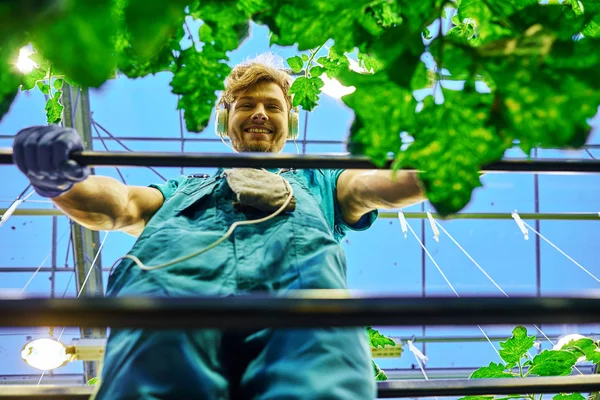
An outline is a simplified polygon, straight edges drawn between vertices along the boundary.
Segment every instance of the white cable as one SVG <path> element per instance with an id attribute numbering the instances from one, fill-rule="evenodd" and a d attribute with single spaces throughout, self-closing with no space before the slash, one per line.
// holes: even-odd
<path id="1" fill-rule="evenodd" d="M 52 250 L 51 250 L 40 264 L 36 270 L 32 275 L 24 286 L 21 291 L 21 293 L 23 293 L 45 264 L 48 259 L 52 254 Z M 59 244 L 69 231 L 69 229 L 67 229 L 57 241 L 57 245 Z"/>
<path id="2" fill-rule="evenodd" d="M 448 285 L 457 297 L 461 297 L 460 296 L 448 279 L 437 263 L 433 258 L 427 249 L 418 237 L 409 223 L 407 226 L 416 239 L 419 243 L 430 259 Z"/>
<path id="3" fill-rule="evenodd" d="M 456 296 L 460 298 L 460 296 L 441 269 L 437 263 L 433 258 L 429 252 L 412 228 L 410 224 L 407 223 L 407 226 L 415 238 L 419 243 L 424 251 L 425 251 L 429 258 L 436 267 L 446 282 L 452 290 Z M 477 325 L 480 330 L 490 345 L 494 350 L 498 356 L 502 359 L 498 351 L 495 346 L 480 325 Z"/>
<path id="4" fill-rule="evenodd" d="M 111 270 L 121 260 L 126 258 L 134 261 L 139 268 L 148 271 L 156 270 L 179 263 L 183 262 L 189 259 L 197 256 L 213 248 L 228 238 L 232 234 L 236 227 L 244 225 L 252 225 L 264 222 L 277 216 L 288 206 L 293 197 L 293 189 L 286 179 L 282 179 L 290 192 L 284 204 L 277 210 L 268 216 L 255 220 L 237 221 L 232 224 L 224 235 L 208 246 L 198 251 L 186 256 L 155 266 L 147 266 L 140 261 L 136 256 L 130 255 L 126 255 L 117 259 L 112 265 Z M 278 174 L 282 172 L 281 169 Z"/>
<path id="5" fill-rule="evenodd" d="M 554 248 L 564 256 L 585 272 L 589 275 L 595 280 L 600 283 L 600 279 L 598 278 L 589 271 L 584 267 L 568 255 L 562 250 L 545 237 L 539 232 L 530 226 L 530 225 L 523 221 L 524 225 L 526 226 Z"/>
<path id="6" fill-rule="evenodd" d="M 48 259 L 51 255 L 52 253 L 52 249 L 40 264 L 39 266 L 29 279 L 20 292 L 23 293 L 35 277 L 44 265 Z"/>
<path id="7" fill-rule="evenodd" d="M 95 267 L 95 264 L 99 256 L 107 238 L 110 232 L 106 230 L 105 236 L 103 240 L 91 265 L 87 275 L 78 293 L 76 298 L 79 298 L 86 286 L 88 279 Z M 60 341 L 65 331 L 66 327 L 64 325 L 58 337 L 57 341 Z M 47 370 L 44 370 L 41 375 L 37 385 L 38 386 L 40 385 Z"/>
<path id="8" fill-rule="evenodd" d="M 435 221 L 436 224 L 451 240 L 477 267 L 496 287 L 499 291 L 507 297 L 510 297 L 491 277 L 471 256 L 450 234 L 439 222 Z"/>
<path id="9" fill-rule="evenodd" d="M 78 299 L 82 293 L 89 278 L 91 274 L 91 273 L 94 269 L 95 264 L 99 256 L 107 238 L 109 234 L 109 231 L 106 231 L 105 236 L 97 252 L 95 257 L 92 262 L 92 263 L 83 283 L 77 296 Z"/>
<path id="10" fill-rule="evenodd" d="M 496 287 L 503 294 L 508 298 L 510 297 L 491 277 L 471 256 L 453 237 L 439 222 L 435 221 L 437 225 L 455 244 L 479 269 Z M 554 345 L 554 343 L 541 329 L 537 324 L 532 325 L 539 331 L 550 344 Z M 583 374 L 577 367 L 573 367 L 581 374 Z M 529 358 L 534 359 L 529 352 L 528 352 Z M 522 220 L 519 218 L 520 222 Z M 526 230 L 524 226 L 523 229 Z M 514 217 L 514 212 L 513 217 Z"/>

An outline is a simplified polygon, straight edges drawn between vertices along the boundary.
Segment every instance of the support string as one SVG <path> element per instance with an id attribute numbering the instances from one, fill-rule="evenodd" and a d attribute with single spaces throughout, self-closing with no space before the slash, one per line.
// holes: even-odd
<path id="1" fill-rule="evenodd" d="M 478 268 L 494 285 L 498 290 L 508 298 L 510 297 L 493 279 L 473 258 L 453 237 L 438 221 L 435 221 L 437 225 L 451 240 Z M 554 342 L 547 336 L 537 324 L 533 324 L 539 333 L 543 335 L 546 340 L 552 345 L 554 346 Z M 583 373 L 576 367 L 573 368 L 583 375 Z M 533 358 L 529 352 L 528 353 L 529 357 Z"/>
<path id="2" fill-rule="evenodd" d="M 460 298 L 460 296 L 441 269 L 437 263 L 431 255 L 420 239 L 416 234 L 410 224 L 407 223 L 407 226 L 415 238 L 419 243 L 432 262 L 438 270 L 444 279 L 456 296 Z M 483 329 L 480 325 L 477 325 L 479 329 L 490 345 L 494 350 L 501 359 L 501 357 L 497 349 Z"/>
<path id="3" fill-rule="evenodd" d="M 590 276 L 599 283 L 600 283 L 600 279 L 598 278 L 579 263 L 576 261 L 557 246 L 539 232 L 533 228 L 528 224 L 524 221 L 523 222 L 524 224 L 541 238 L 554 248 L 578 267 Z"/>

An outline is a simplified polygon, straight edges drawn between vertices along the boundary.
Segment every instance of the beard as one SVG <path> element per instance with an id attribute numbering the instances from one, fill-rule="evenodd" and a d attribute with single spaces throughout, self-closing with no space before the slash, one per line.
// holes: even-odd
<path id="1" fill-rule="evenodd" d="M 278 153 L 282 150 L 284 146 L 284 142 L 280 140 L 263 141 L 261 140 L 246 140 L 243 139 L 239 140 L 232 140 L 232 144 L 233 148 L 239 152 L 269 152 Z"/>

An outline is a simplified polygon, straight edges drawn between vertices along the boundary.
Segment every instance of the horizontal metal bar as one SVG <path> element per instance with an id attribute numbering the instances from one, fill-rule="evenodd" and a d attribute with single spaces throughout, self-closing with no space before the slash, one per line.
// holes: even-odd
<path id="1" fill-rule="evenodd" d="M 586 213 L 519 213 L 520 217 L 525 220 L 595 220 L 600 221 L 600 216 L 598 212 L 590 212 Z M 459 213 L 443 218 L 446 219 L 491 219 L 508 220 L 512 219 L 511 213 L 482 213 Z M 59 209 L 27 208 L 20 208 L 15 211 L 13 215 L 26 216 L 63 216 L 64 214 Z M 404 212 L 405 217 L 411 219 L 423 219 L 427 218 L 427 214 L 422 212 Z M 379 218 L 390 219 L 397 218 L 397 212 L 379 212 Z M 0 208 L 0 216 L 6 212 L 7 208 Z M 441 219 L 442 217 L 437 214 L 431 214 L 435 219 Z"/>
<path id="2" fill-rule="evenodd" d="M 600 388 L 600 375 L 585 375 L 583 376 L 553 377 L 535 377 L 519 379 L 473 379 L 415 380 L 392 380 L 377 382 L 378 398 L 395 398 L 446 396 L 521 394 L 534 394 L 568 392 L 590 392 Z M 7 385 L 0 390 L 0 400 L 15 400 L 60 399 L 79 400 L 88 399 L 94 391 L 94 387 L 84 386 L 73 386 L 63 387 L 59 386 Z"/>
<path id="3" fill-rule="evenodd" d="M 290 328 L 336 326 L 367 326 L 464 325 L 491 324 L 574 323 L 584 324 L 600 322 L 600 298 L 542 298 L 526 297 L 504 298 L 469 297 L 457 298 L 355 297 L 349 298 L 348 292 L 326 291 L 305 291 L 292 293 L 287 297 L 274 297 L 258 295 L 219 298 L 215 297 L 173 298 L 145 297 L 62 299 L 32 298 L 0 300 L 0 327 L 51 326 L 123 327 L 161 329 L 172 328 L 210 328 L 231 329 Z"/>
<path id="4" fill-rule="evenodd" d="M 413 397 L 454 396 L 479 395 L 527 394 L 588 392 L 600 389 L 600 375 L 595 375 L 582 376 L 556 377 L 541 377 L 517 379 L 475 379 L 421 380 L 403 380 L 378 382 L 378 398 Z"/>
<path id="5" fill-rule="evenodd" d="M 593 220 L 600 221 L 600 215 L 598 212 L 578 213 L 518 213 L 522 220 Z M 490 213 L 480 212 L 478 213 L 461 213 L 453 214 L 443 218 L 447 220 L 458 219 L 484 219 L 488 220 L 492 219 L 505 220 L 511 220 L 513 218 L 510 212 L 502 213 Z M 404 212 L 404 216 L 409 219 L 423 219 L 428 218 L 427 213 L 421 212 Z M 394 218 L 398 218 L 398 212 L 380 212 L 378 217 L 387 219 Z M 433 217 L 437 219 L 442 219 L 440 215 L 436 214 L 432 214 Z"/>
<path id="6" fill-rule="evenodd" d="M 374 165 L 369 158 L 361 156 L 307 155 L 250 153 L 239 154 L 201 153 L 135 152 L 105 152 L 84 151 L 71 153 L 71 158 L 79 163 L 92 166 L 144 166 L 167 167 L 222 167 L 226 168 L 247 167 L 278 168 L 292 168 L 303 169 L 310 168 L 333 169 L 359 169 L 390 168 L 393 162 L 391 159 L 379 166 Z M 533 160 L 515 159 L 499 161 L 483 167 L 482 172 L 526 172 L 563 173 L 569 172 L 588 173 L 600 173 L 600 160 Z M 12 149 L 0 149 L 0 164 L 12 164 Z"/>
<path id="7" fill-rule="evenodd" d="M 52 272 L 53 267 L 31 267 L 27 266 L 19 267 L 4 267 L 0 266 L 0 273 L 20 273 L 39 272 L 43 273 L 48 272 Z M 68 267 L 58 266 L 54 271 L 58 273 L 63 272 L 74 272 L 74 267 Z M 110 272 L 110 267 L 101 268 L 103 272 Z"/>
<path id="8" fill-rule="evenodd" d="M 221 142 L 221 140 L 219 139 L 204 135 L 196 135 L 200 137 L 182 137 L 151 136 L 142 137 L 136 136 L 105 136 L 94 135 L 93 140 L 116 141 L 142 141 L 181 142 Z M 309 144 L 337 144 L 344 145 L 348 142 L 346 139 L 340 140 L 330 140 L 308 139 L 300 141 Z M 582 151 L 586 149 L 600 149 L 600 144 L 585 144 L 584 146 L 576 150 Z M 0 134 L 0 140 L 4 139 L 12 140 L 16 137 L 14 135 Z M 516 140 L 513 143 L 513 148 L 518 148 L 519 144 Z M 546 148 L 542 150 L 563 150 L 558 148 Z M 402 144 L 406 144 L 411 143 L 408 141 L 402 141 Z"/>

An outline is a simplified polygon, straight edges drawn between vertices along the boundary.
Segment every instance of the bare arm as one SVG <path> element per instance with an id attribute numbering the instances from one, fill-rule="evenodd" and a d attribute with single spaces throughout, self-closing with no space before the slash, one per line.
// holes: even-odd
<path id="1" fill-rule="evenodd" d="M 350 225 L 356 224 L 364 214 L 376 209 L 383 209 L 400 208 L 419 203 L 425 200 L 425 194 L 415 172 L 397 171 L 394 178 L 391 170 L 346 170 L 340 174 L 337 184 L 337 198 L 344 221 Z"/>
<path id="2" fill-rule="evenodd" d="M 52 199 L 55 205 L 71 218 L 80 224 L 92 230 L 120 230 L 135 236 L 139 236 L 149 220 L 162 205 L 164 200 L 160 191 L 154 188 L 133 186 L 127 186 L 112 178 L 92 175 L 85 180 L 76 184 L 67 192 Z"/>

